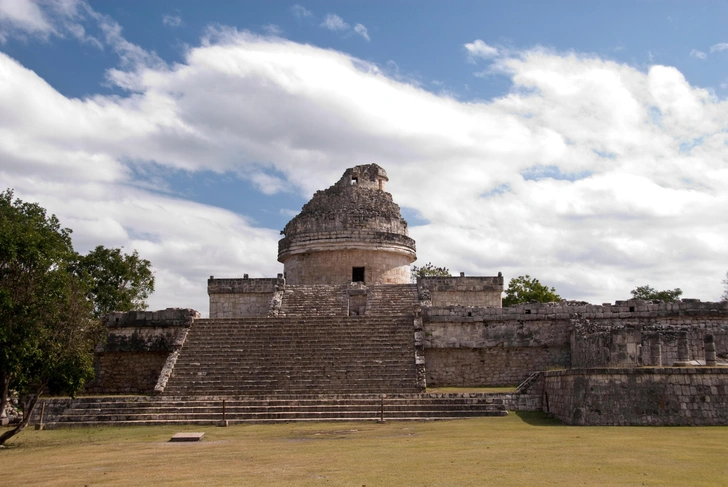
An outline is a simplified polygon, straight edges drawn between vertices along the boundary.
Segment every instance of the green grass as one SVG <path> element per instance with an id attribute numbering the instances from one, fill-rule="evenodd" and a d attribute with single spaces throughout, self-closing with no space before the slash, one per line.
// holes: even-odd
<path id="1" fill-rule="evenodd" d="M 665 486 L 707 486 L 728 484 L 728 427 L 569 427 L 547 419 L 536 413 L 522 413 L 500 418 L 483 418 L 455 421 L 416 422 L 302 423 L 216 427 L 152 427 L 98 428 L 44 431 L 27 430 L 8 442 L 8 448 L 0 451 L 2 485 L 95 486 L 152 485 L 156 487 L 198 485 L 221 486 L 399 486 L 530 486 L 534 485 Z M 178 431 L 205 431 L 205 440 L 199 443 L 168 443 L 169 438 Z"/>

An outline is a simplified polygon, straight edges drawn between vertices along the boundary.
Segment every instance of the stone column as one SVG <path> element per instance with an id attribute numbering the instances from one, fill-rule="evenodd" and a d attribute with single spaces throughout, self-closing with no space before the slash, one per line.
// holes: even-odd
<path id="1" fill-rule="evenodd" d="M 677 366 L 690 366 L 689 360 L 688 337 L 688 333 L 683 331 L 678 334 L 677 341 L 677 351 L 678 357 L 677 361 L 672 365 Z"/>
<path id="2" fill-rule="evenodd" d="M 709 334 L 704 337 L 704 345 L 706 366 L 716 366 L 716 352 L 714 340 L 714 336 Z"/>
<path id="3" fill-rule="evenodd" d="M 650 339 L 650 364 L 653 366 L 662 367 L 662 352 L 661 341 L 659 335 Z"/>

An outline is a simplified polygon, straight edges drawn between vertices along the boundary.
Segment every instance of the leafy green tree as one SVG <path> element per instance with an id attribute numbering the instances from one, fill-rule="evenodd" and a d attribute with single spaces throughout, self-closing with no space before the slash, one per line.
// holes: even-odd
<path id="1" fill-rule="evenodd" d="M 522 303 L 535 302 L 549 302 L 560 301 L 561 297 L 557 294 L 555 288 L 551 287 L 550 289 L 546 286 L 540 283 L 538 279 L 532 278 L 528 275 L 510 279 L 508 287 L 505 292 L 507 294 L 503 300 L 503 306 L 511 306 Z"/>
<path id="2" fill-rule="evenodd" d="M 450 277 L 451 275 L 450 271 L 445 267 L 440 267 L 434 266 L 430 261 L 428 263 L 422 266 L 413 265 L 411 269 L 411 273 L 415 281 L 417 277 Z"/>
<path id="3" fill-rule="evenodd" d="M 679 300 L 679 299 L 683 292 L 680 288 L 676 288 L 673 290 L 668 290 L 658 291 L 650 286 L 646 285 L 644 286 L 640 286 L 630 291 L 633 297 L 632 299 L 645 300 L 658 300 L 667 302 Z"/>
<path id="4" fill-rule="evenodd" d="M 69 229 L 62 228 L 55 216 L 47 216 L 45 210 L 37 204 L 14 200 L 12 191 L 0 192 L 0 380 L 2 384 L 0 410 L 4 410 L 10 390 L 17 391 L 24 414 L 20 424 L 0 435 L 0 445 L 24 429 L 42 392 L 47 388 L 56 393 L 65 392 L 73 395 L 93 373 L 93 346 L 101 336 L 102 328 L 91 312 L 92 304 L 86 297 L 90 283 L 70 272 L 70 265 L 77 257 L 72 248 Z"/>
<path id="5" fill-rule="evenodd" d="M 94 314 L 98 319 L 113 311 L 129 311 L 147 308 L 146 299 L 154 290 L 154 279 L 150 261 L 140 258 L 136 250 L 130 255 L 122 253 L 120 249 L 99 246 L 86 255 L 79 257 L 78 262 L 73 266 L 76 272 L 91 279 L 92 283 L 91 296 L 94 306 Z"/>
<path id="6" fill-rule="evenodd" d="M 42 393 L 47 390 L 54 394 L 64 393 L 73 396 L 93 375 L 93 350 L 105 331 L 99 317 L 111 310 L 129 310 L 146 307 L 145 298 L 153 291 L 154 281 L 149 261 L 139 258 L 138 254 L 123 255 L 120 249 L 97 248 L 86 256 L 79 256 L 73 249 L 70 236 L 72 230 L 61 227 L 55 215 L 47 216 L 45 209 L 35 203 L 26 203 L 14 198 L 11 189 L 0 193 L 0 387 L 0 411 L 5 409 L 10 391 L 17 392 L 23 412 L 23 421 L 0 436 L 0 445 L 25 428 Z"/>

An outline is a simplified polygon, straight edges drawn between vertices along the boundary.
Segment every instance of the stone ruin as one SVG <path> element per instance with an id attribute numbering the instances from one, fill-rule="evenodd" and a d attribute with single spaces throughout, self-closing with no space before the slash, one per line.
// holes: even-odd
<path id="1" fill-rule="evenodd" d="M 165 421 L 164 407 L 175 400 L 176 414 L 196 401 L 206 404 L 222 401 L 222 411 L 238 411 L 232 420 L 369 419 L 387 404 L 389 418 L 423 418 L 502 414 L 507 410 L 543 410 L 570 424 L 728 424 L 728 302 L 706 304 L 694 299 L 672 303 L 625 301 L 602 305 L 568 302 L 502 307 L 503 276 L 419 277 L 412 283 L 409 266 L 416 260 L 416 247 L 398 206 L 386 190 L 387 176 L 383 168 L 373 164 L 348 168 L 336 184 L 316 194 L 286 226 L 278 246 L 278 259 L 285 268 L 276 278 L 209 278 L 210 317 L 202 320 L 194 310 L 174 309 L 152 312 L 114 313 L 106 319 L 110 339 L 96 351 L 97 376 L 86 392 L 110 394 L 156 394 L 112 407 L 108 415 L 94 418 L 97 423 L 125 417 L 132 421 Z M 517 386 L 516 394 L 426 394 L 426 387 Z M 210 419 L 202 413 L 184 416 L 190 421 Z M 56 411 L 70 411 L 68 403 L 57 403 Z M 319 415 L 301 409 L 307 400 Z M 58 412 L 59 422 L 72 420 Z M 93 424 L 86 414 L 76 416 Z"/>

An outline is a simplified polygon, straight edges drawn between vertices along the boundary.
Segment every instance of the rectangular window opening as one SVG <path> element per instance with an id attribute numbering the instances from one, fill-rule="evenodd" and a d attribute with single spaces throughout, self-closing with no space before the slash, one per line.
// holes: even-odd
<path id="1" fill-rule="evenodd" d="M 353 267 L 352 270 L 352 282 L 365 282 L 365 268 L 363 267 Z"/>
<path id="2" fill-rule="evenodd" d="M 358 177 L 352 177 L 351 180 L 351 185 L 356 185 L 358 182 Z"/>

